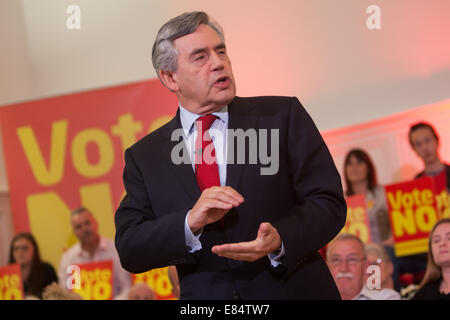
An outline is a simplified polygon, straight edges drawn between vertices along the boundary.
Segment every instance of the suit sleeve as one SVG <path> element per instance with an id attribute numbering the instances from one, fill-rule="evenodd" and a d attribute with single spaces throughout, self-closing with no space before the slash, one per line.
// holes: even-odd
<path id="1" fill-rule="evenodd" d="M 156 218 L 147 192 L 142 174 L 133 157 L 132 149 L 128 149 L 125 153 L 125 166 L 123 178 L 126 194 L 116 212 L 115 219 L 116 229 L 115 244 L 123 269 L 133 273 L 141 273 L 154 268 L 193 262 L 194 256 L 187 251 L 184 232 L 184 225 L 186 214 L 190 208 L 161 216 Z"/>
<path id="2" fill-rule="evenodd" d="M 340 176 L 327 147 L 313 121 L 297 98 L 293 98 L 290 108 L 288 123 L 287 143 L 289 168 L 296 199 L 296 203 L 285 217 L 273 224 L 277 229 L 285 246 L 286 254 L 283 260 L 287 267 L 287 274 L 289 274 L 302 264 L 309 255 L 316 252 L 335 237 L 345 224 L 347 210 L 342 188 Z"/>

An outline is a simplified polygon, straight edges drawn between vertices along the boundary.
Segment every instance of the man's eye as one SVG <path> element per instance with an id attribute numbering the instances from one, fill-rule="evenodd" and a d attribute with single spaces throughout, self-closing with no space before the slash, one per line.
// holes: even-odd
<path id="1" fill-rule="evenodd" d="M 203 54 L 202 56 L 199 56 L 194 60 L 197 61 L 204 59 L 204 58 Z"/>

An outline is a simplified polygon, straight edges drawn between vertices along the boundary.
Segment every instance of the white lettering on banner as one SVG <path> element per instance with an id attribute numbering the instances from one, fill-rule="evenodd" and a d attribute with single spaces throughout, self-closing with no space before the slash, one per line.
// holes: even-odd
<path id="1" fill-rule="evenodd" d="M 66 25 L 67 29 L 72 30 L 77 29 L 81 29 L 81 10 L 79 6 L 77 5 L 69 5 L 66 10 L 67 15 L 68 14 L 72 14 L 67 18 L 66 23 Z"/>

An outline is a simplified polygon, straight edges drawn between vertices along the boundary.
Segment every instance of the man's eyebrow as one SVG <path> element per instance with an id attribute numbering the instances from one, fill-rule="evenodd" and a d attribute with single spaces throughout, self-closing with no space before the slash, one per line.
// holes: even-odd
<path id="1" fill-rule="evenodd" d="M 205 47 L 203 48 L 194 49 L 190 54 L 191 57 L 196 55 L 200 53 L 204 53 L 207 52 L 207 48 Z"/>
<path id="2" fill-rule="evenodd" d="M 224 42 L 223 42 L 219 44 L 214 47 L 215 50 L 226 49 L 226 46 Z"/>
<path id="3" fill-rule="evenodd" d="M 208 48 L 206 47 L 202 47 L 204 48 L 198 48 L 193 50 L 190 54 L 191 58 L 192 57 L 200 53 L 204 53 L 208 51 Z M 226 47 L 225 43 L 222 42 L 214 47 L 214 51 L 215 50 L 225 49 Z"/>

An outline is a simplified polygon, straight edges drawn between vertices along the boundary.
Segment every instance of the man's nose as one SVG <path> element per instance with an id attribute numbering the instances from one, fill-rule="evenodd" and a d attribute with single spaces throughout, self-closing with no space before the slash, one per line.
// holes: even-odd
<path id="1" fill-rule="evenodd" d="M 211 71 L 213 71 L 222 70 L 224 67 L 224 62 L 220 55 L 216 52 L 214 52 L 211 56 Z"/>
<path id="2" fill-rule="evenodd" d="M 349 266 L 348 262 L 345 260 L 343 260 L 340 265 L 339 267 L 341 272 L 347 272 L 349 270 L 348 266 Z"/>

